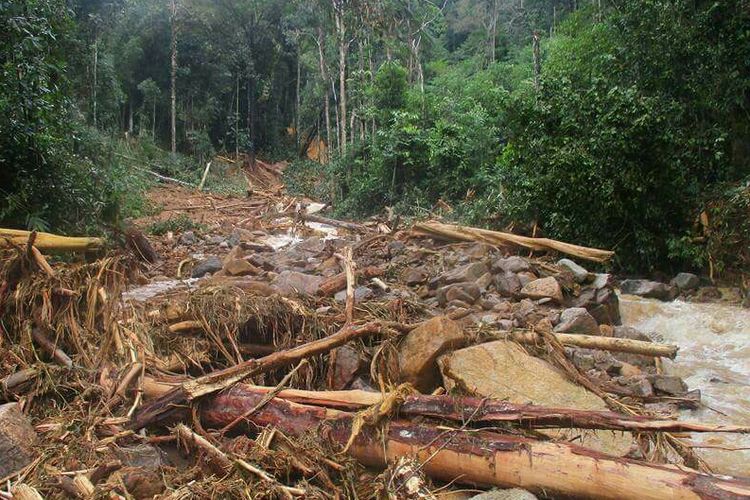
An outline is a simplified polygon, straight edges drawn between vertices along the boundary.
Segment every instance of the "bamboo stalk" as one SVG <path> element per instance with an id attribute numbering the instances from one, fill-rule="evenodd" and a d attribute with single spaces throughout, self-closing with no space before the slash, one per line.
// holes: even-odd
<path id="1" fill-rule="evenodd" d="M 679 347 L 675 345 L 668 345 L 623 338 L 597 336 L 577 334 L 571 334 L 550 332 L 562 345 L 593 349 L 629 353 L 657 357 L 666 357 L 672 360 L 676 357 Z M 525 344 L 538 344 L 542 341 L 540 336 L 533 332 L 513 332 L 509 334 L 498 333 L 496 337 L 506 339 Z"/>
<path id="2" fill-rule="evenodd" d="M 34 241 L 34 247 L 44 251 L 71 251 L 76 252 L 93 250 L 101 247 L 105 244 L 103 239 L 94 237 L 68 237 L 42 232 L 36 232 L 36 238 Z M 11 244 L 20 245 L 26 245 L 32 233 L 29 231 L 0 228 L 0 248 L 6 248 L 11 246 Z"/>

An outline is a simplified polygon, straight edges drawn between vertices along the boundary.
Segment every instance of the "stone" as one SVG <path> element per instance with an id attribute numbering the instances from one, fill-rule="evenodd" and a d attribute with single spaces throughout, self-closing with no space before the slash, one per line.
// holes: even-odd
<path id="1" fill-rule="evenodd" d="M 223 268 L 226 273 L 232 276 L 237 276 L 254 275 L 259 273 L 258 269 L 246 260 L 242 259 L 233 259 L 225 262 Z"/>
<path id="2" fill-rule="evenodd" d="M 669 301 L 674 299 L 677 293 L 677 287 L 658 282 L 640 279 L 633 279 L 631 280 L 624 280 L 620 285 L 620 291 L 624 294 L 634 295 L 648 298 L 652 298 L 664 301 Z"/>
<path id="3" fill-rule="evenodd" d="M 487 244 L 483 243 L 475 243 L 475 244 L 466 249 L 463 253 L 470 258 L 478 260 L 486 258 L 493 251 L 493 247 Z"/>
<path id="4" fill-rule="evenodd" d="M 550 276 L 545 278 L 538 279 L 527 284 L 521 290 L 521 295 L 532 299 L 550 298 L 559 303 L 563 303 L 563 296 L 561 287 L 555 278 Z"/>
<path id="5" fill-rule="evenodd" d="M 230 247 L 229 243 L 225 240 L 225 241 L 220 242 L 218 246 L 223 249 L 230 248 Z"/>
<path id="6" fill-rule="evenodd" d="M 330 388 L 333 390 L 343 390 L 352 382 L 357 374 L 365 365 L 357 349 L 347 344 L 332 351 L 333 356 L 330 358 L 334 360 L 333 365 L 329 365 L 329 374 Z"/>
<path id="7" fill-rule="evenodd" d="M 594 280 L 591 285 L 594 289 L 598 290 L 606 287 L 611 286 L 613 279 L 612 275 L 607 273 L 598 273 L 594 275 Z"/>
<path id="8" fill-rule="evenodd" d="M 554 330 L 555 332 L 566 333 L 571 333 L 589 335 L 599 335 L 599 329 L 598 324 L 585 308 L 576 307 L 566 309 L 561 313 L 559 322 Z"/>
<path id="9" fill-rule="evenodd" d="M 654 357 L 630 353 L 621 353 L 613 353 L 613 356 L 620 361 L 644 369 L 655 366 L 656 363 Z M 615 326 L 612 332 L 612 336 L 618 338 L 622 338 L 647 342 L 652 342 L 652 340 L 649 336 L 634 328 L 626 326 Z"/>
<path id="10" fill-rule="evenodd" d="M 681 272 L 676 275 L 670 282 L 670 284 L 677 287 L 681 291 L 687 291 L 696 289 L 700 286 L 700 281 L 699 277 L 694 274 L 685 272 Z"/>
<path id="11" fill-rule="evenodd" d="M 410 267 L 405 269 L 402 273 L 401 278 L 404 283 L 409 286 L 416 286 L 421 284 L 427 281 L 428 275 L 423 269 Z"/>
<path id="12" fill-rule="evenodd" d="M 517 273 L 517 275 L 521 283 L 522 287 L 539 278 L 533 272 L 529 271 L 524 271 L 526 272 L 521 272 Z"/>
<path id="13" fill-rule="evenodd" d="M 403 242 L 398 240 L 393 240 L 388 245 L 388 251 L 390 256 L 394 256 L 402 253 L 406 250 L 406 246 Z"/>
<path id="14" fill-rule="evenodd" d="M 161 474 L 155 471 L 134 467 L 125 467 L 114 472 L 107 481 L 108 484 L 112 484 L 115 488 L 120 484 L 124 486 L 130 496 L 138 500 L 150 499 L 160 494 L 164 491 L 165 485 Z"/>
<path id="15" fill-rule="evenodd" d="M 552 407 L 563 407 L 590 410 L 608 410 L 605 402 L 596 395 L 571 382 L 561 373 L 545 361 L 529 355 L 517 344 L 506 341 L 495 341 L 465 348 L 440 357 L 438 362 L 442 372 L 445 388 L 452 391 L 457 389 L 470 394 L 506 400 L 512 403 L 523 404 L 529 403 Z M 633 443 L 629 434 L 613 433 L 609 431 L 586 432 L 581 436 L 581 445 L 618 456 L 626 454 Z M 558 439 L 570 438 L 576 435 L 574 430 L 546 431 Z"/>
<path id="16" fill-rule="evenodd" d="M 230 235 L 227 239 L 226 241 L 229 246 L 233 248 L 238 246 L 241 242 L 242 238 L 241 239 L 241 234 L 235 229 Z"/>
<path id="17" fill-rule="evenodd" d="M 442 284 L 447 285 L 462 282 L 472 282 L 477 280 L 489 271 L 485 264 L 478 262 L 474 262 L 454 269 L 441 275 L 439 279 Z"/>
<path id="18" fill-rule="evenodd" d="M 492 264 L 492 273 L 517 273 L 530 270 L 530 266 L 527 260 L 519 256 L 509 256 L 511 257 L 497 259 Z"/>
<path id="19" fill-rule="evenodd" d="M 657 392 L 673 396 L 683 396 L 688 393 L 688 388 L 685 382 L 680 377 L 665 375 L 652 375 L 647 377 Z"/>
<path id="20" fill-rule="evenodd" d="M 477 285 L 482 293 L 486 292 L 488 288 L 493 282 L 493 276 L 491 273 L 487 272 L 475 281 Z"/>
<path id="21" fill-rule="evenodd" d="M 621 390 L 631 395 L 643 397 L 650 397 L 654 395 L 654 389 L 652 385 L 646 377 L 642 375 L 638 375 L 634 376 L 622 376 L 613 378 L 612 381 L 619 386 Z"/>
<path id="22" fill-rule="evenodd" d="M 593 355 L 582 350 L 578 349 L 572 351 L 572 355 L 571 358 L 574 365 L 583 371 L 587 371 L 595 368 L 595 361 Z"/>
<path id="23" fill-rule="evenodd" d="M 521 282 L 517 275 L 513 273 L 505 273 L 503 274 L 496 274 L 494 281 L 496 290 L 502 297 L 515 297 L 520 293 L 522 286 Z"/>
<path id="24" fill-rule="evenodd" d="M 189 230 L 184 232 L 180 235 L 179 242 L 180 244 L 189 246 L 197 244 L 198 240 L 197 236 L 195 234 L 193 230 Z"/>
<path id="25" fill-rule="evenodd" d="M 461 345 L 465 339 L 463 332 L 459 324 L 445 316 L 439 316 L 429 320 L 407 334 L 399 346 L 398 353 L 401 381 L 410 383 L 423 392 L 430 392 L 440 382 L 440 373 L 436 361 L 440 355 Z"/>
<path id="26" fill-rule="evenodd" d="M 514 488 L 510 489 L 493 489 L 472 497 L 469 500 L 537 500 L 537 497 L 533 494 L 525 490 L 518 488 Z"/>
<path id="27" fill-rule="evenodd" d="M 199 278 L 204 276 L 209 273 L 213 274 L 219 271 L 223 268 L 223 263 L 218 257 L 214 256 L 210 256 L 196 265 L 193 270 L 191 276 L 194 278 Z"/>
<path id="28" fill-rule="evenodd" d="M 636 366 L 626 362 L 622 362 L 619 371 L 620 375 L 626 377 L 630 377 L 640 375 L 642 374 L 642 371 Z"/>
<path id="29" fill-rule="evenodd" d="M 370 381 L 370 380 L 362 376 L 358 376 L 352 381 L 350 388 L 353 390 L 360 390 L 368 392 L 375 392 L 379 393 L 381 391 L 375 387 Z"/>
<path id="30" fill-rule="evenodd" d="M 359 286 L 354 289 L 354 294 L 355 302 L 358 302 L 366 300 L 372 297 L 374 293 L 371 289 L 365 286 Z M 337 302 L 344 303 L 346 302 L 346 290 L 342 290 L 337 292 L 334 297 Z"/>
<path id="31" fill-rule="evenodd" d="M 464 282 L 445 286 L 438 289 L 437 294 L 438 304 L 442 307 L 446 305 L 451 300 L 461 300 L 466 302 L 465 298 L 469 298 L 467 303 L 472 304 L 480 297 L 481 291 L 476 283 L 470 282 Z M 448 299 L 448 293 L 453 290 L 455 290 L 452 294 L 452 299 Z"/>
<path id="32" fill-rule="evenodd" d="M 557 265 L 562 267 L 566 269 L 572 273 L 574 280 L 578 283 L 584 283 L 588 279 L 589 275 L 588 271 L 580 265 L 569 259 L 562 259 L 557 262 Z"/>
<path id="33" fill-rule="evenodd" d="M 141 444 L 137 445 L 118 447 L 114 450 L 117 457 L 125 466 L 129 466 L 155 470 L 162 466 L 164 463 L 162 452 L 154 446 L 149 444 Z"/>
<path id="34" fill-rule="evenodd" d="M 214 245 L 218 245 L 226 240 L 223 237 L 218 235 L 214 235 L 207 238 L 204 240 L 209 244 Z"/>
<path id="35" fill-rule="evenodd" d="M 280 294 L 285 295 L 315 295 L 325 278 L 319 276 L 306 274 L 295 271 L 286 270 L 281 272 L 275 279 L 273 284 L 278 289 Z"/>
<path id="36" fill-rule="evenodd" d="M 20 411 L 16 403 L 0 404 L 0 477 L 10 476 L 24 468 L 36 458 L 37 452 L 36 446 L 37 442 L 37 433 L 28 418 Z"/>

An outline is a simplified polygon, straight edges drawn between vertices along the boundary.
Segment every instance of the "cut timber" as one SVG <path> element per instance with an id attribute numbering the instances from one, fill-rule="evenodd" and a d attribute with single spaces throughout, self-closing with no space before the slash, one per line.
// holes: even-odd
<path id="1" fill-rule="evenodd" d="M 604 410 L 582 410 L 571 408 L 556 408 L 527 404 L 515 404 L 500 400 L 442 395 L 427 395 L 415 394 L 406 396 L 398 408 L 398 415 L 406 417 L 431 417 L 463 423 L 470 419 L 478 425 L 502 422 L 516 423 L 525 428 L 572 428 L 651 432 L 701 432 L 750 433 L 750 426 L 733 426 L 686 422 L 648 417 L 623 415 Z M 355 411 L 378 404 L 384 400 L 380 393 L 357 390 L 339 391 L 311 391 L 292 389 L 282 389 L 275 394 L 277 398 L 296 403 L 340 410 Z M 238 384 L 234 393 L 239 398 L 252 394 L 267 395 L 277 388 Z M 168 387 L 158 387 L 149 382 L 149 388 L 159 391 L 151 394 L 162 394 Z"/>
<path id="2" fill-rule="evenodd" d="M 248 377 L 257 375 L 296 363 L 305 358 L 325 353 L 352 340 L 380 333 L 383 329 L 378 321 L 361 325 L 347 325 L 333 335 L 286 350 L 276 352 L 262 358 L 248 360 L 234 366 L 214 372 L 182 384 L 140 410 L 131 423 L 131 428 L 138 429 L 161 422 L 171 414 L 177 406 L 183 405 L 195 399 L 227 388 Z"/>
<path id="3" fill-rule="evenodd" d="M 577 334 L 551 333 L 562 345 L 584 348 L 636 354 L 657 357 L 675 358 L 679 348 L 675 345 L 660 344 L 624 338 L 607 337 Z M 533 332 L 513 332 L 508 335 L 500 334 L 497 338 L 508 339 L 524 344 L 539 344 L 543 342 L 540 336 Z"/>
<path id="4" fill-rule="evenodd" d="M 385 430 L 365 428 L 358 433 L 348 453 L 367 466 L 383 467 L 403 456 L 415 456 L 422 463 L 423 471 L 434 479 L 484 486 L 519 487 L 537 493 L 576 497 L 636 500 L 674 498 L 686 499 L 743 497 L 750 494 L 750 481 L 718 477 L 697 472 L 609 456 L 567 443 L 537 441 L 526 438 L 481 431 L 456 429 L 393 420 Z M 260 411 L 247 418 L 251 428 L 273 426 L 290 435 L 299 435 L 319 425 L 318 434 L 342 447 L 350 439 L 353 418 L 352 414 L 319 407 L 300 405 L 276 398 Z M 245 413 L 262 399 L 262 395 L 248 393 L 238 386 L 215 397 L 211 404 L 202 408 L 201 418 L 211 427 L 222 427 Z"/>
<path id="5" fill-rule="evenodd" d="M 43 251 L 57 251 L 61 252 L 70 251 L 76 252 L 87 251 L 99 248 L 104 245 L 104 239 L 93 237 L 68 237 L 42 232 L 36 232 L 36 238 L 33 246 Z M 30 231 L 0 228 L 0 248 L 8 248 L 11 244 L 22 245 L 26 245 L 31 234 Z"/>
<path id="6" fill-rule="evenodd" d="M 580 246 L 545 238 L 538 238 L 522 236 L 513 234 L 463 226 L 444 224 L 433 222 L 418 223 L 413 226 L 413 231 L 417 234 L 451 240 L 482 242 L 502 246 L 509 244 L 513 244 L 533 250 L 553 250 L 583 259 L 596 262 L 605 262 L 612 258 L 615 252 Z"/>

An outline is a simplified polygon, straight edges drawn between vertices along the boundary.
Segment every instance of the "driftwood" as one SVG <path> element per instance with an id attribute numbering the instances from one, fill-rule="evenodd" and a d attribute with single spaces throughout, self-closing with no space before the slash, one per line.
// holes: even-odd
<path id="1" fill-rule="evenodd" d="M 566 496 L 619 499 L 707 498 L 729 498 L 750 495 L 750 481 L 724 478 L 692 471 L 610 456 L 567 443 L 536 441 L 528 438 L 460 428 L 456 429 L 392 420 L 384 431 L 365 427 L 354 437 L 348 453 L 367 466 L 383 467 L 403 456 L 416 456 L 422 464 L 422 471 L 435 479 L 482 486 L 519 487 L 538 493 Z M 350 440 L 354 418 L 350 413 L 319 407 L 302 405 L 275 398 L 261 410 L 246 419 L 250 429 L 273 426 L 290 435 L 299 435 L 317 427 L 317 434 L 337 446 L 343 446 Z M 201 417 L 208 426 L 223 427 L 255 406 L 263 398 L 261 394 L 249 393 L 240 385 L 215 397 L 211 404 L 202 408 Z"/>
<path id="2" fill-rule="evenodd" d="M 320 296 L 329 296 L 347 288 L 347 276 L 345 271 L 322 282 L 317 293 Z M 361 270 L 357 270 L 355 274 L 356 278 L 369 279 L 382 275 L 384 271 L 380 267 L 372 266 Z"/>
<path id="3" fill-rule="evenodd" d="M 482 242 L 502 246 L 512 244 L 533 250 L 553 250 L 583 259 L 598 262 L 604 262 L 612 258 L 615 252 L 580 246 L 545 238 L 538 238 L 522 236 L 509 233 L 493 231 L 470 227 L 429 222 L 430 223 L 417 223 L 412 227 L 415 234 L 451 240 Z"/>
<path id="4" fill-rule="evenodd" d="M 104 239 L 93 237 L 68 237 L 42 232 L 35 232 L 36 236 L 32 246 L 43 251 L 70 251 L 74 252 L 87 251 L 99 248 L 104 245 Z M 7 248 L 13 244 L 20 245 L 27 245 L 32 232 L 28 231 L 0 228 L 0 248 Z"/>
<path id="5" fill-rule="evenodd" d="M 623 338 L 609 337 L 575 334 L 551 333 L 562 345 L 593 349 L 636 354 L 657 357 L 675 358 L 679 348 L 675 345 L 668 345 L 636 340 Z M 513 332 L 509 334 L 498 334 L 497 338 L 508 339 L 525 344 L 537 344 L 541 342 L 540 336 L 533 332 Z"/>
<path id="6" fill-rule="evenodd" d="M 347 325 L 333 335 L 290 349 L 276 352 L 262 358 L 248 360 L 234 366 L 208 374 L 181 384 L 139 411 L 134 417 L 130 427 L 136 429 L 162 422 L 178 407 L 196 399 L 225 389 L 248 377 L 257 375 L 296 363 L 303 359 L 325 353 L 352 340 L 379 333 L 383 330 L 379 322 L 373 322 L 361 326 Z"/>

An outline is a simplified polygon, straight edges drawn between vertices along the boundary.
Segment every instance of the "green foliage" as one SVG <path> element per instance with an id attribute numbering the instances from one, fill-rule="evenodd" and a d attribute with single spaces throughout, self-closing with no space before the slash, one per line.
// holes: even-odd
<path id="1" fill-rule="evenodd" d="M 201 231 L 205 230 L 205 226 L 202 225 L 193 221 L 190 217 L 183 213 L 178 215 L 161 221 L 155 222 L 148 226 L 147 231 L 148 233 L 159 236 L 163 235 L 169 232 L 178 233 L 190 230 L 197 230 Z"/>

